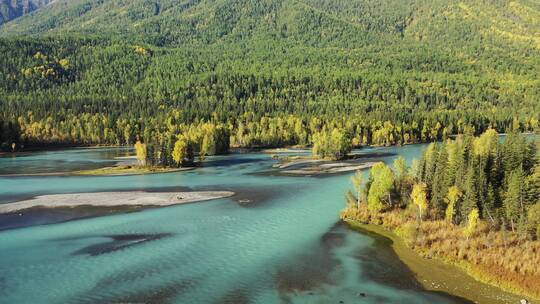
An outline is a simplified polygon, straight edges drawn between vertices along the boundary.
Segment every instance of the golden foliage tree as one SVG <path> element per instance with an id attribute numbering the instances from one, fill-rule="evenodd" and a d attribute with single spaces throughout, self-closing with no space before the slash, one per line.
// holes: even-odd
<path id="1" fill-rule="evenodd" d="M 421 222 L 423 215 L 423 210 L 425 210 L 428 208 L 427 189 L 427 185 L 424 183 L 418 183 L 413 186 L 412 194 L 411 192 L 411 198 L 414 205 L 417 206 L 419 213 L 419 218 Z"/>
<path id="2" fill-rule="evenodd" d="M 447 194 L 446 198 L 447 206 L 445 213 L 445 217 L 448 222 L 452 223 L 454 219 L 454 217 L 456 213 L 456 205 L 463 195 L 461 191 L 458 187 L 454 185 L 454 186 L 450 187 Z"/>
<path id="3" fill-rule="evenodd" d="M 147 146 L 140 141 L 137 141 L 134 146 L 136 153 L 136 158 L 140 166 L 144 166 L 146 164 L 147 154 Z"/>

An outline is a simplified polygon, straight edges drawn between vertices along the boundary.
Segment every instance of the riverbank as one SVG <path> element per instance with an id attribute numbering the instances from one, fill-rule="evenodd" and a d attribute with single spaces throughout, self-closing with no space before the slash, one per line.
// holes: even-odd
<path id="1" fill-rule="evenodd" d="M 166 206 L 190 203 L 234 196 L 234 192 L 228 191 L 204 191 L 182 192 L 153 192 L 131 191 L 129 192 L 107 192 L 85 193 L 42 195 L 31 199 L 5 204 L 0 204 L 0 213 L 10 213 L 21 212 L 27 209 L 39 207 L 42 208 L 57 208 L 68 207 L 70 208 L 88 206 L 99 207 L 140 206 Z"/>
<path id="2" fill-rule="evenodd" d="M 96 169 L 76 171 L 69 174 L 77 175 L 100 176 L 117 176 L 134 175 L 149 174 L 166 173 L 184 171 L 192 170 L 196 167 L 183 167 L 179 168 L 159 167 L 143 167 L 127 165 L 128 166 L 119 166 L 107 167 Z"/>
<path id="3" fill-rule="evenodd" d="M 341 173 L 351 172 L 359 170 L 369 169 L 379 161 L 383 157 L 392 156 L 392 154 L 386 153 L 376 153 L 355 153 L 348 155 L 347 159 L 339 160 L 335 160 L 323 159 L 311 156 L 302 155 L 282 156 L 274 156 L 280 162 L 272 167 L 279 169 L 279 173 L 284 175 L 301 176 L 326 175 Z"/>
<path id="4" fill-rule="evenodd" d="M 376 238 L 385 238 L 391 242 L 391 246 L 401 261 L 405 263 L 415 275 L 418 281 L 425 289 L 433 291 L 439 291 L 465 298 L 477 303 L 501 304 L 506 303 L 519 303 L 522 297 L 505 291 L 495 286 L 483 283 L 475 279 L 464 270 L 454 265 L 449 264 L 437 259 L 429 259 L 422 256 L 417 252 L 411 248 L 396 234 L 378 225 L 370 224 L 364 224 L 358 221 L 348 220 L 344 220 L 352 229 Z"/>
<path id="5" fill-rule="evenodd" d="M 13 155 L 14 156 L 23 155 L 31 153 L 39 152 L 60 151 L 74 149 L 92 149 L 115 148 L 128 148 L 127 146 L 121 145 L 111 145 L 105 144 L 101 145 L 97 144 L 66 144 L 64 145 L 57 145 L 41 146 L 41 145 L 25 147 L 22 149 L 17 148 L 15 151 L 0 151 L 0 156 L 9 156 Z"/>

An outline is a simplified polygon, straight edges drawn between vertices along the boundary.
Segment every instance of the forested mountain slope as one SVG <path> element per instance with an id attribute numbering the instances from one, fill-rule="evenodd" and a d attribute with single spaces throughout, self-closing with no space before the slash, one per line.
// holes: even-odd
<path id="1" fill-rule="evenodd" d="M 24 141 L 109 143 L 132 141 L 135 137 L 160 126 L 148 120 L 170 119 L 172 109 L 180 109 L 180 121 L 187 123 L 203 120 L 226 124 L 238 145 L 278 145 L 310 142 L 311 133 L 326 127 L 346 128 L 361 143 L 398 143 L 431 140 L 466 130 L 477 133 L 491 126 L 503 131 L 509 128 L 537 130 L 540 108 L 540 2 L 536 0 L 499 1 L 387 0 L 163 0 L 159 1 L 145 0 L 58 0 L 53 3 L 0 27 L 0 78 L 0 119 L 18 124 Z M 285 120 L 292 114 L 309 134 L 293 137 L 280 134 L 290 127 L 282 122 L 261 122 L 264 116 Z M 91 132 L 92 127 L 103 131 L 104 125 L 112 130 L 107 136 Z M 129 135 L 122 134 L 126 124 L 130 126 Z M 313 124 L 314 117 L 323 121 Z"/>

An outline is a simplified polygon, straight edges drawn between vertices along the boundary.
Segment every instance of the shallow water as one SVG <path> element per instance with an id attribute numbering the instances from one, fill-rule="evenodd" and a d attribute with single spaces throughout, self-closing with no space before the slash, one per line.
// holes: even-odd
<path id="1" fill-rule="evenodd" d="M 262 173 L 271 171 L 275 161 L 267 154 L 247 153 L 209 158 L 204 167 L 193 171 L 160 174 L 106 177 L 46 176 L 0 177 L 0 203 L 40 194 L 124 190 L 160 190 L 189 189 L 234 190 L 238 195 L 230 198 L 192 204 L 145 210 L 140 212 L 112 215 L 52 224 L 0 231 L 0 303 L 86 303 L 119 302 L 174 303 L 341 303 L 460 303 L 465 301 L 440 293 L 423 291 L 407 269 L 398 260 L 388 246 L 368 236 L 351 231 L 338 222 L 340 209 L 344 207 L 343 193 L 350 187 L 349 174 L 321 177 L 288 177 Z M 32 169 L 50 172 L 57 166 L 63 171 L 71 160 L 80 168 L 102 162 L 123 151 L 81 149 L 43 153 L 9 159 L 10 173 L 29 173 L 27 157 L 35 157 Z M 418 157 L 423 146 L 415 145 L 397 148 L 367 148 L 361 153 L 386 152 L 396 155 L 383 157 L 384 161 L 391 162 L 399 154 L 409 160 Z M 0 159 L 0 167 L 6 163 L 5 159 Z"/>
<path id="2" fill-rule="evenodd" d="M 113 165 L 118 162 L 113 157 L 126 156 L 129 151 L 127 148 L 102 148 L 98 149 L 86 148 L 73 148 L 65 150 L 41 152 L 19 153 L 14 155 L 10 154 L 0 157 L 0 175 L 11 174 L 29 174 L 59 172 L 67 172 L 85 169 L 95 169 L 109 165 Z"/>

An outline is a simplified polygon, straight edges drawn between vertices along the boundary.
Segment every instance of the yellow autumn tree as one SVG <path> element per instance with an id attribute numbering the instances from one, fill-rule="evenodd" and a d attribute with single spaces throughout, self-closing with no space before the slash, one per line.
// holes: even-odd
<path id="1" fill-rule="evenodd" d="M 136 153 L 136 158 L 140 166 L 144 166 L 146 163 L 147 153 L 147 149 L 146 144 L 141 143 L 141 141 L 137 141 L 134 146 Z"/>
<path id="2" fill-rule="evenodd" d="M 172 153 L 172 157 L 175 163 L 179 166 L 181 166 L 185 159 L 187 155 L 188 149 L 188 144 L 184 137 L 178 139 L 175 143 L 174 148 Z"/>
<path id="3" fill-rule="evenodd" d="M 411 192 L 411 198 L 414 205 L 417 206 L 419 213 L 419 218 L 421 222 L 423 215 L 423 210 L 425 210 L 428 208 L 427 191 L 427 185 L 424 183 L 418 183 L 413 186 L 412 194 Z"/>
<path id="4" fill-rule="evenodd" d="M 360 209 L 360 204 L 362 200 L 362 187 L 364 179 L 364 175 L 362 171 L 358 170 L 357 170 L 355 174 L 351 178 L 351 180 L 354 186 L 356 194 L 356 200 L 357 208 Z"/>
<path id="5" fill-rule="evenodd" d="M 474 234 L 478 226 L 479 222 L 479 212 L 477 208 L 473 208 L 475 209 L 472 209 L 468 216 L 467 222 L 467 226 L 465 230 L 465 234 L 467 238 L 468 239 Z"/>
<path id="6" fill-rule="evenodd" d="M 462 195 L 462 193 L 460 189 L 456 186 L 453 186 L 449 188 L 445 201 L 446 199 L 447 205 L 448 203 L 445 213 L 445 217 L 448 222 L 452 223 L 456 212 L 456 208 L 457 202 L 461 199 Z"/>

